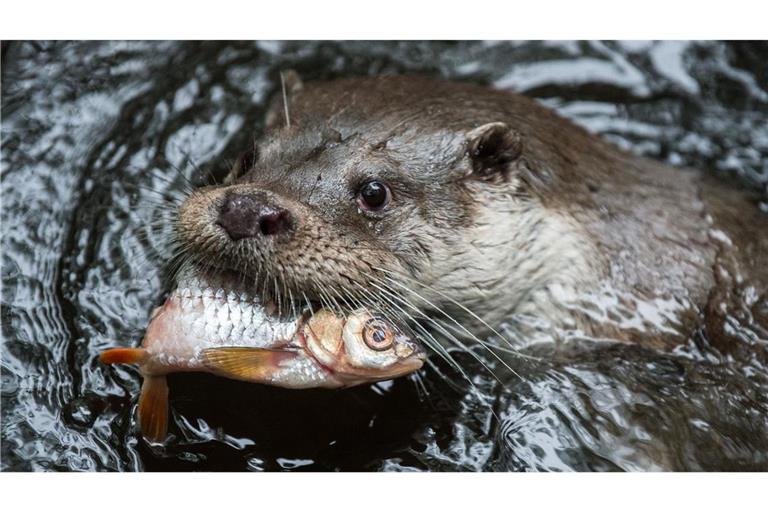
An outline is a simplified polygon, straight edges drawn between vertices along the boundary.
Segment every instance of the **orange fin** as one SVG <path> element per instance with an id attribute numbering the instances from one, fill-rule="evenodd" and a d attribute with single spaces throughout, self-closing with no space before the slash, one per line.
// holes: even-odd
<path id="1" fill-rule="evenodd" d="M 201 358 L 205 366 L 218 375 L 234 379 L 252 382 L 269 382 L 282 361 L 296 356 L 295 352 L 244 347 L 223 347 L 221 348 L 212 348 L 201 351 Z"/>
<path id="2" fill-rule="evenodd" d="M 146 348 L 113 348 L 101 352 L 99 357 L 101 362 L 107 364 L 139 364 L 143 362 L 147 356 Z"/>
<path id="3" fill-rule="evenodd" d="M 165 438 L 167 434 L 168 420 L 168 390 L 167 381 L 165 376 L 145 376 L 142 386 L 139 402 L 138 413 L 140 428 L 143 436 L 148 440 L 154 442 L 162 442 Z"/>

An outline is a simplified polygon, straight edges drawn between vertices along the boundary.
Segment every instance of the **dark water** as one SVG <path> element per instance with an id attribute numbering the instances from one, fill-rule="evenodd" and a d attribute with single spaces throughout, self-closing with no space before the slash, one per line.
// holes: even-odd
<path id="1" fill-rule="evenodd" d="M 764 43 L 665 42 L 655 43 L 541 42 L 531 43 L 334 43 L 107 43 L 11 43 L 2 47 L 2 470 L 654 470 L 768 470 L 768 367 L 748 354 L 721 356 L 702 338 L 667 354 L 631 347 L 605 344 L 571 350 L 537 349 L 545 361 L 518 368 L 524 379 L 502 374 L 503 386 L 465 355 L 458 355 L 475 378 L 476 392 L 441 365 L 423 371 L 426 393 L 410 379 L 343 391 L 287 391 L 192 374 L 170 378 L 173 440 L 163 449 L 148 446 L 136 436 L 135 408 L 140 379 L 136 370 L 101 366 L 95 356 L 107 346 L 137 344 L 152 308 L 163 299 L 165 241 L 170 225 L 158 220 L 162 193 L 178 194 L 189 178 L 197 183 L 221 174 L 260 129 L 265 102 L 281 69 L 296 68 L 305 79 L 409 71 L 492 84 L 528 93 L 587 127 L 640 154 L 737 178 L 745 186 L 765 189 L 768 179 L 768 46 Z M 449 385 L 437 372 L 445 372 L 457 385 Z M 753 331 L 755 343 L 768 343 Z"/>

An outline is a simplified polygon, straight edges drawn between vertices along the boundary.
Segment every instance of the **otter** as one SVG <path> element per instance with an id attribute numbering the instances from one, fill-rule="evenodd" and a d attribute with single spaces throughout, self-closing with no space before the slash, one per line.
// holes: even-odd
<path id="1" fill-rule="evenodd" d="M 768 340 L 768 216 L 759 194 L 725 184 L 703 172 L 672 167 L 626 152 L 523 95 L 468 83 L 443 81 L 420 76 L 386 76 L 303 83 L 295 73 L 287 73 L 282 94 L 273 99 L 266 115 L 264 135 L 245 151 L 223 183 L 194 190 L 179 207 L 176 228 L 181 257 L 210 270 L 233 273 L 279 303 L 351 307 L 371 303 L 404 321 L 418 323 L 433 317 L 429 331 L 457 341 L 464 335 L 485 336 L 500 331 L 516 346 L 570 336 L 640 343 L 667 349 L 704 330 L 719 339 L 740 335 L 727 328 L 727 304 L 739 304 L 756 339 Z"/>

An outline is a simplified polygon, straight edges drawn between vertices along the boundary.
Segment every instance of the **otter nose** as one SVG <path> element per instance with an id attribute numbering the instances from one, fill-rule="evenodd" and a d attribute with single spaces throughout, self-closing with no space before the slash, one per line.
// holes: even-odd
<path id="1" fill-rule="evenodd" d="M 292 219 L 289 211 L 270 203 L 266 198 L 259 195 L 249 194 L 230 194 L 225 197 L 225 200 L 220 209 L 217 222 L 228 234 L 233 241 L 245 238 L 251 238 L 261 235 L 268 236 L 281 234 L 290 231 L 292 224 Z"/>

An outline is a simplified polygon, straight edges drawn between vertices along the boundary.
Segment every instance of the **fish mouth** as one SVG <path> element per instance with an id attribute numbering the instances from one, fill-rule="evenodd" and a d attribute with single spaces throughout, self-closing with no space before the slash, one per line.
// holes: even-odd
<path id="1" fill-rule="evenodd" d="M 310 348 L 304 326 L 310 314 L 306 314 L 297 322 L 298 328 L 294 341 L 285 346 L 285 349 L 291 350 L 312 362 L 315 366 L 326 374 L 327 381 L 324 387 L 350 387 L 359 385 L 370 384 L 380 381 L 392 379 L 408 375 L 419 370 L 427 359 L 427 353 L 420 344 L 416 344 L 415 348 L 412 354 L 385 367 L 356 367 L 352 369 L 345 365 L 336 365 L 324 362 Z"/>
<path id="2" fill-rule="evenodd" d="M 359 369 L 354 373 L 348 373 L 341 371 L 336 371 L 323 365 L 319 362 L 315 363 L 329 373 L 332 378 L 344 387 L 351 387 L 359 385 L 372 384 L 376 382 L 394 379 L 409 375 L 421 369 L 426 359 L 426 355 L 422 358 L 418 358 L 414 357 L 404 361 L 399 362 L 385 369 L 372 369 L 369 371 Z"/>
<path id="3" fill-rule="evenodd" d="M 413 373 L 421 369 L 427 358 L 426 352 L 419 348 L 418 351 L 413 354 L 406 359 L 395 364 L 392 369 L 393 370 L 387 378 L 396 378 Z"/>
<path id="4" fill-rule="evenodd" d="M 334 372 L 336 379 L 341 381 L 346 380 L 351 381 L 346 386 L 351 386 L 361 384 L 369 384 L 380 381 L 394 379 L 409 375 L 421 369 L 427 357 L 426 352 L 421 351 L 420 353 L 415 353 L 405 359 L 398 361 L 387 367 L 383 368 L 369 368 L 371 369 L 359 368 L 355 369 L 354 373 L 346 373 L 342 371 L 335 371 L 331 368 L 329 371 Z"/>

